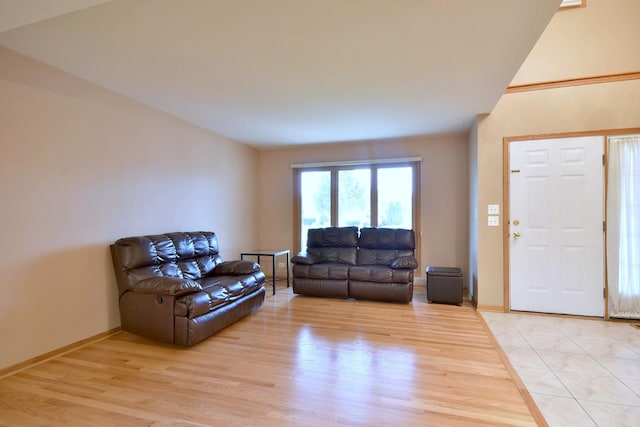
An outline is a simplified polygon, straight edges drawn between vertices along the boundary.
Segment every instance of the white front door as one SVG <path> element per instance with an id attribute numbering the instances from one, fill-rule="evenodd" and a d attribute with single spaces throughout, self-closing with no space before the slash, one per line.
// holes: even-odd
<path id="1" fill-rule="evenodd" d="M 510 309 L 515 310 L 591 316 L 604 316 L 604 235 L 603 228 L 604 208 L 603 189 L 604 185 L 603 166 L 604 137 L 596 136 L 510 142 L 509 147 L 509 200 L 510 222 L 507 226 L 509 231 L 509 253 Z"/>

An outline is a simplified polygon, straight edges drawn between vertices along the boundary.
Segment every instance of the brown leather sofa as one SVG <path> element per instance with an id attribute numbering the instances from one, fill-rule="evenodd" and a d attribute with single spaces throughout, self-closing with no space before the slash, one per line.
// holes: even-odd
<path id="1" fill-rule="evenodd" d="M 408 302 L 412 300 L 414 271 L 418 265 L 415 255 L 415 236 L 413 230 L 380 228 L 362 228 L 358 234 L 358 227 L 330 227 L 308 230 L 307 250 L 292 257 L 293 293 L 326 297 L 337 297 L 399 302 Z"/>
<path id="2" fill-rule="evenodd" d="M 248 261 L 221 261 L 217 236 L 212 232 L 178 232 L 155 235 L 121 238 L 110 246 L 119 293 L 119 305 L 122 329 L 144 337 L 163 342 L 188 346 L 198 343 L 254 311 L 263 304 L 265 296 L 264 282 L 265 276 L 258 264 Z"/>

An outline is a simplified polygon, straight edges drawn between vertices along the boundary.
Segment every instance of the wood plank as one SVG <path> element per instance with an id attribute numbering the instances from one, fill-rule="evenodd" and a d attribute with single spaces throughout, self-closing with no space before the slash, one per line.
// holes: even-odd
<path id="1" fill-rule="evenodd" d="M 257 312 L 196 346 L 186 349 L 155 343 L 125 332 L 121 332 L 0 379 L 0 425 L 37 426 L 41 425 L 270 426 L 454 426 L 487 425 L 535 426 L 536 421 L 518 384 L 501 358 L 489 333 L 468 302 L 460 306 L 428 304 L 423 287 L 416 287 L 414 302 L 406 304 L 316 298 L 292 295 L 291 288 L 281 287 Z"/>

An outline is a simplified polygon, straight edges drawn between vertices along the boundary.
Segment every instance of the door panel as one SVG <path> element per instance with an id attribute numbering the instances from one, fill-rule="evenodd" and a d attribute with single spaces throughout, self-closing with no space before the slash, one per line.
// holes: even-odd
<path id="1" fill-rule="evenodd" d="M 603 175 L 602 156 L 604 148 L 604 137 L 580 137 L 511 142 L 509 146 L 510 176 L 509 188 L 510 206 L 509 243 L 510 267 L 510 309 L 517 310 L 595 316 L 602 316 L 604 309 L 603 290 L 604 286 L 603 215 Z"/>

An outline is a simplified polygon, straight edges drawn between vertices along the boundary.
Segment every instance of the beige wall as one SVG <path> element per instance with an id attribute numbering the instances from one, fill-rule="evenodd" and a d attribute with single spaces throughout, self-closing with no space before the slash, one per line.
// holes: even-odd
<path id="1" fill-rule="evenodd" d="M 458 266 L 466 272 L 468 261 L 467 198 L 468 188 L 467 168 L 468 164 L 468 143 L 466 134 L 434 137 L 412 138 L 384 141 L 302 146 L 261 151 L 259 163 L 259 199 L 260 213 L 258 221 L 259 238 L 261 246 L 266 247 L 293 249 L 293 182 L 291 164 L 320 162 L 361 160 L 406 157 L 422 157 L 422 171 L 421 190 L 422 266 L 431 265 Z M 424 276 L 424 271 L 418 271 L 416 276 Z"/>
<path id="2" fill-rule="evenodd" d="M 477 144 L 478 176 L 478 245 L 478 304 L 486 306 L 504 306 L 503 257 L 504 218 L 501 214 L 501 227 L 487 227 L 487 204 L 499 203 L 503 212 L 503 137 L 511 137 L 640 127 L 640 80 L 625 81 L 509 94 L 504 95 L 490 114 L 478 117 L 478 139 L 470 144 Z M 640 13 L 640 2 L 636 0 L 589 0 L 587 7 L 557 12 L 516 76 L 512 84 L 541 82 L 589 76 L 613 74 L 640 70 L 640 28 L 633 21 Z"/>
<path id="3" fill-rule="evenodd" d="M 241 247 L 257 245 L 255 221 L 258 205 L 254 197 L 257 180 L 258 151 L 226 139 L 0 47 L 0 234 L 2 238 L 2 254 L 0 261 L 0 369 L 119 326 L 116 288 L 107 245 L 122 236 L 172 231 L 206 229 L 218 232 L 224 258 L 237 257 Z"/>
<path id="4" fill-rule="evenodd" d="M 527 58 L 512 82 L 514 85 L 603 75 L 614 73 L 635 72 L 640 71 L 640 26 L 637 21 L 640 14 L 640 0 L 588 0 L 586 8 L 569 9 L 557 12 Z"/>

